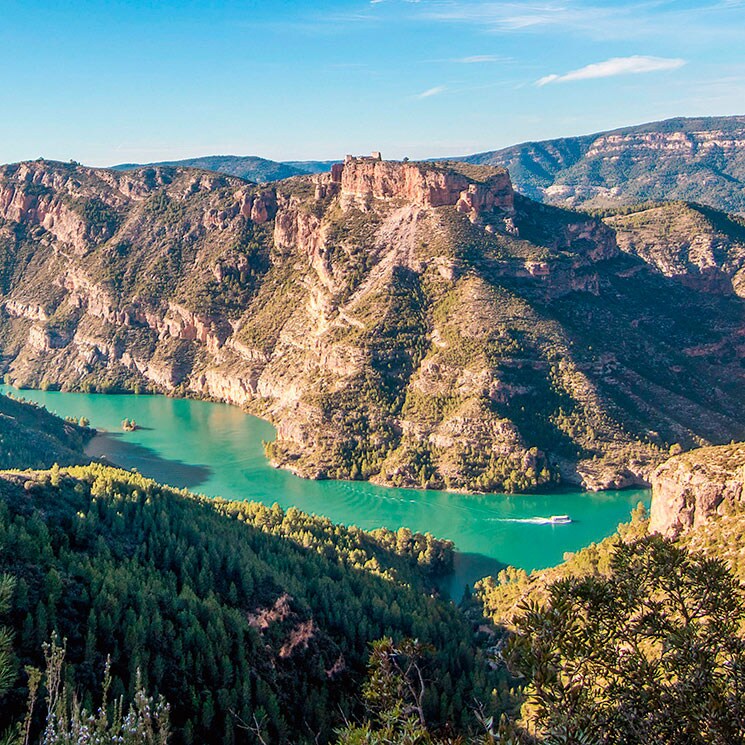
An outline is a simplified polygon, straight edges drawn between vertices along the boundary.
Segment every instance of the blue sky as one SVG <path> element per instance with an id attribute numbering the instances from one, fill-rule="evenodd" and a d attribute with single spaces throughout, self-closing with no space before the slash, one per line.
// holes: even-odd
<path id="1" fill-rule="evenodd" d="M 745 114 L 745 0 L 641 0 L 637 2 L 574 0 L 513 1 L 461 0 L 206 1 L 0 0 L 0 62 L 4 76 L 0 96 L 0 163 L 41 156 L 96 165 L 171 159 L 210 154 L 256 154 L 275 159 L 325 159 L 379 148 L 385 157 L 435 157 L 489 150 L 522 141 L 585 133 L 680 115 Z"/>

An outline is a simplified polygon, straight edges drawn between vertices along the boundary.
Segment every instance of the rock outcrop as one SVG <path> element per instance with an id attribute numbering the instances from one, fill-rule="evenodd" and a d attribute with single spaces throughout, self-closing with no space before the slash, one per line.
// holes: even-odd
<path id="1" fill-rule="evenodd" d="M 701 448 L 671 458 L 656 469 L 652 476 L 652 501 L 649 530 L 673 538 L 703 525 L 714 516 L 738 507 L 742 508 L 745 497 L 745 443 L 724 446 Z"/>
<path id="2" fill-rule="evenodd" d="M 514 215 L 514 194 L 508 172 L 503 169 L 484 170 L 462 164 L 432 164 L 384 161 L 378 157 L 359 157 L 347 156 L 343 164 L 334 165 L 330 173 L 316 178 L 322 195 L 340 193 L 342 205 L 365 208 L 373 200 L 387 200 L 396 199 L 422 207 L 455 206 L 457 210 L 467 214 L 473 223 L 484 213 L 498 210 L 508 216 Z"/>

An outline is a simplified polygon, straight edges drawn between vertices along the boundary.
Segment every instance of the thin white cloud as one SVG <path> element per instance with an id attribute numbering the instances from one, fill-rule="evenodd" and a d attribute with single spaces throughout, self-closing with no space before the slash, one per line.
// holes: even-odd
<path id="1" fill-rule="evenodd" d="M 414 6 L 413 17 L 430 22 L 459 23 L 469 24 L 491 33 L 552 34 L 562 33 L 585 36 L 597 40 L 610 40 L 666 37 L 681 40 L 693 39 L 697 44 L 704 40 L 741 40 L 745 6 L 745 0 L 705 0 L 692 4 L 663 0 L 626 0 L 620 3 L 602 2 L 598 0 L 422 0 Z"/>
<path id="2" fill-rule="evenodd" d="M 509 58 L 502 57 L 495 55 L 474 55 L 452 60 L 454 62 L 464 64 L 492 63 L 505 61 Z"/>
<path id="3" fill-rule="evenodd" d="M 536 2 L 518 2 L 512 1 L 502 2 L 490 0 L 453 0 L 446 2 L 431 0 L 423 6 L 423 16 L 432 20 L 450 22 L 463 22 L 483 25 L 496 31 L 516 31 L 564 26 L 570 27 L 576 24 L 592 23 L 613 14 L 613 10 L 583 5 L 581 9 L 564 0 L 548 0 Z"/>
<path id="4" fill-rule="evenodd" d="M 666 58 L 638 55 L 633 56 L 612 58 L 602 62 L 591 64 L 564 74 L 552 74 L 542 77 L 535 84 L 540 87 L 550 84 L 634 74 L 657 72 L 677 69 L 686 64 L 685 60 L 678 58 Z"/>
<path id="5" fill-rule="evenodd" d="M 416 98 L 421 99 L 427 98 L 438 95 L 442 93 L 446 90 L 446 86 L 436 86 L 417 94 Z"/>

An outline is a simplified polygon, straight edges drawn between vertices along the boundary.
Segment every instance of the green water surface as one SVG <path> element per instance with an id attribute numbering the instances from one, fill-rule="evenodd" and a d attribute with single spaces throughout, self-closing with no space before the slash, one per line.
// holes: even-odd
<path id="1" fill-rule="evenodd" d="M 163 482 L 208 495 L 296 507 L 307 512 L 326 516 L 335 522 L 370 529 L 383 526 L 394 530 L 402 526 L 456 542 L 456 573 L 447 589 L 456 594 L 461 587 L 508 564 L 530 570 L 558 564 L 566 551 L 574 551 L 611 534 L 639 501 L 649 502 L 648 490 L 631 490 L 597 493 L 576 491 L 526 495 L 466 495 L 443 492 L 380 487 L 363 482 L 309 481 L 270 466 L 263 453 L 262 440 L 274 440 L 274 427 L 229 405 L 158 396 L 68 393 L 28 390 L 19 391 L 2 385 L 0 389 L 41 404 L 59 416 L 87 417 L 100 432 L 89 445 L 89 454 Z M 569 514 L 574 522 L 566 525 L 540 525 L 520 520 L 558 514 Z M 135 419 L 140 429 L 123 433 L 120 422 L 125 418 Z"/>

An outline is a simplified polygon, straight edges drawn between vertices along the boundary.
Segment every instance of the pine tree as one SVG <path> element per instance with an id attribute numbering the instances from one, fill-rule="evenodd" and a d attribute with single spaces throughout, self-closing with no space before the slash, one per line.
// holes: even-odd
<path id="1" fill-rule="evenodd" d="M 4 696 L 8 693 L 17 675 L 17 671 L 14 659 L 12 646 L 13 638 L 12 630 L 3 626 L 0 630 L 0 706 Z M 7 574 L 2 574 L 0 578 L 0 616 L 7 614 L 11 607 L 11 601 L 15 587 L 15 578 Z M 9 745 L 15 740 L 15 731 L 9 730 L 0 735 L 0 745 Z"/>

